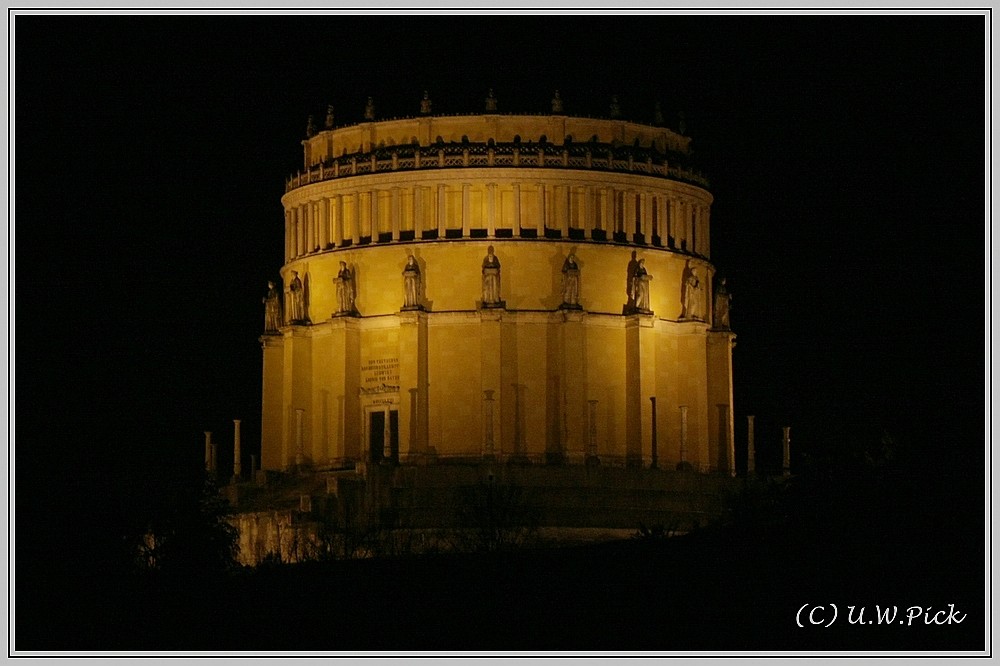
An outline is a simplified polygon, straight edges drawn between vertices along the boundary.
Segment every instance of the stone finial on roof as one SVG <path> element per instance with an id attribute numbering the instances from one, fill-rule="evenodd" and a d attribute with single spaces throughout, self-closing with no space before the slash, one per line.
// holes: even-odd
<path id="1" fill-rule="evenodd" d="M 429 97 L 429 93 L 425 90 L 423 93 L 423 97 L 420 103 L 420 113 L 426 115 L 431 113 L 432 106 L 432 102 Z"/>
<path id="2" fill-rule="evenodd" d="M 307 138 L 313 137 L 316 133 L 316 128 L 314 123 L 314 119 L 312 115 L 308 116 L 306 132 Z"/>
<path id="3" fill-rule="evenodd" d="M 610 109 L 610 118 L 621 118 L 621 108 L 618 100 L 617 95 L 613 95 L 611 100 Z"/>
<path id="4" fill-rule="evenodd" d="M 558 90 L 554 91 L 554 96 L 551 101 L 551 107 L 552 113 L 557 114 L 563 114 L 563 102 L 561 98 Z"/>
<path id="5" fill-rule="evenodd" d="M 493 112 L 497 111 L 497 100 L 495 96 L 492 88 L 490 88 L 485 103 L 485 110 L 489 112 Z"/>
<path id="6" fill-rule="evenodd" d="M 367 120 L 374 120 L 375 116 L 375 110 L 373 98 L 368 96 L 364 112 L 364 118 Z"/>
<path id="7" fill-rule="evenodd" d="M 328 105 L 324 125 L 325 129 L 332 129 L 334 126 L 334 112 L 333 105 Z"/>

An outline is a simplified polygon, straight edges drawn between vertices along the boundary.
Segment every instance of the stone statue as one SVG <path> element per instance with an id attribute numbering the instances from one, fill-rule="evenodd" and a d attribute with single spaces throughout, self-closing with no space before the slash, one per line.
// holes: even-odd
<path id="1" fill-rule="evenodd" d="M 364 112 L 364 118 L 370 121 L 375 119 L 375 112 L 373 98 L 368 96 Z"/>
<path id="2" fill-rule="evenodd" d="M 484 307 L 497 306 L 501 304 L 500 293 L 500 263 L 498 259 L 495 255 L 493 246 L 488 246 L 488 252 L 482 263 L 482 299 Z"/>
<path id="3" fill-rule="evenodd" d="M 628 300 L 622 314 L 626 314 L 633 310 L 635 305 L 634 300 L 634 279 L 638 265 L 637 252 L 633 250 L 631 253 L 631 257 L 627 266 L 625 292 Z"/>
<path id="4" fill-rule="evenodd" d="M 432 102 L 429 97 L 428 91 L 425 90 L 423 93 L 423 97 L 420 103 L 420 113 L 426 115 L 431 113 L 432 106 Z"/>
<path id="5" fill-rule="evenodd" d="M 497 100 L 491 88 L 485 101 L 485 110 L 488 112 L 497 112 Z"/>
<path id="6" fill-rule="evenodd" d="M 559 91 L 557 89 L 551 102 L 551 109 L 553 114 L 563 114 L 563 102 L 560 97 Z"/>
<path id="7" fill-rule="evenodd" d="M 575 254 L 571 252 L 565 259 L 562 269 L 563 276 L 562 295 L 563 300 L 562 307 L 567 308 L 580 308 L 579 301 L 579 278 L 580 270 L 576 260 Z"/>
<path id="8" fill-rule="evenodd" d="M 657 101 L 654 107 L 654 124 L 658 126 L 662 126 L 665 122 L 664 115 L 662 111 L 661 103 Z"/>
<path id="9" fill-rule="evenodd" d="M 286 313 L 289 323 L 303 323 L 305 320 L 305 294 L 303 284 L 296 271 L 292 271 L 293 277 L 289 285 L 286 306 Z"/>
<path id="10" fill-rule="evenodd" d="M 685 282 L 684 295 L 684 312 L 681 318 L 688 319 L 703 319 L 703 315 L 701 309 L 701 285 L 696 268 L 692 268 L 690 274 Z"/>
<path id="11" fill-rule="evenodd" d="M 619 118 L 621 115 L 621 110 L 619 102 L 616 95 L 612 96 L 610 108 L 610 118 Z"/>
<path id="12" fill-rule="evenodd" d="M 353 276 L 345 261 L 340 261 L 340 269 L 335 280 L 337 297 L 338 310 L 336 314 L 341 315 L 354 313 L 354 293 Z"/>
<path id="13" fill-rule="evenodd" d="M 334 110 L 332 105 L 328 105 L 324 125 L 325 129 L 332 129 L 334 126 Z"/>
<path id="14" fill-rule="evenodd" d="M 265 320 L 264 333 L 277 333 L 282 325 L 282 317 L 280 297 L 279 293 L 273 281 L 268 281 L 268 290 L 267 295 L 261 300 L 265 305 Z"/>
<path id="15" fill-rule="evenodd" d="M 408 259 L 403 271 L 404 295 L 404 299 L 403 310 L 407 310 L 422 309 L 419 303 L 421 283 L 421 275 L 418 263 L 413 255 L 409 255 Z"/>
<path id="16" fill-rule="evenodd" d="M 316 130 L 313 115 L 308 116 L 306 132 L 307 138 L 310 138 L 316 135 Z"/>
<path id="17" fill-rule="evenodd" d="M 714 298 L 713 324 L 715 329 L 730 329 L 730 321 L 729 314 L 732 297 L 726 286 L 726 278 L 723 277 L 719 279 Z"/>
<path id="18" fill-rule="evenodd" d="M 632 280 L 632 287 L 630 296 L 634 303 L 636 311 L 644 313 L 651 313 L 650 304 L 649 281 L 653 278 L 647 272 L 644 265 L 645 258 L 638 260 Z"/>

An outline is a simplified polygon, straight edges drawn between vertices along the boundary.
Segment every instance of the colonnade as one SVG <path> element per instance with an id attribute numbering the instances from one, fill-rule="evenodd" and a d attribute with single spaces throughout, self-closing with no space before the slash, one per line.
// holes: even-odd
<path id="1" fill-rule="evenodd" d="M 404 240 L 513 237 L 616 241 L 677 250 L 708 258 L 709 254 L 709 205 L 692 197 L 674 196 L 643 189 L 524 181 L 503 183 L 446 183 L 362 189 L 322 196 L 288 204 L 285 213 L 285 261 L 334 248 Z"/>

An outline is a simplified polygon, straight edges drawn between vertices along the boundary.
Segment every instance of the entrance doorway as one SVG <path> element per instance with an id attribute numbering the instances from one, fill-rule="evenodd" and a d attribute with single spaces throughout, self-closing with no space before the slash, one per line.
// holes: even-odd
<path id="1" fill-rule="evenodd" d="M 399 420 L 398 409 L 377 409 L 369 412 L 368 432 L 370 461 L 375 464 L 379 463 L 385 460 L 398 463 L 399 459 Z"/>

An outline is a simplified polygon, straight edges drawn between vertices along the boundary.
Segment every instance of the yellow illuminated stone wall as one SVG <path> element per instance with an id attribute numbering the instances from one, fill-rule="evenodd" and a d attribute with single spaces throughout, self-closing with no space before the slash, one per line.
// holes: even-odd
<path id="1" fill-rule="evenodd" d="M 653 402 L 656 398 L 656 447 L 659 466 L 671 469 L 683 460 L 699 470 L 733 472 L 731 331 L 712 329 L 709 215 L 712 199 L 703 178 L 675 158 L 688 150 L 688 139 L 666 129 L 619 121 L 549 116 L 481 115 L 373 122 L 321 132 L 303 142 L 305 169 L 286 182 L 283 283 L 286 294 L 296 271 L 305 286 L 306 322 L 290 322 L 261 338 L 264 351 L 262 467 L 330 469 L 384 460 L 418 464 L 489 458 L 539 463 L 649 465 L 653 459 Z M 491 247 L 501 266 L 500 305 L 483 304 L 482 264 Z M 649 307 L 643 312 L 629 307 L 628 276 L 641 259 L 649 277 Z M 571 253 L 579 266 L 579 308 L 563 304 L 563 265 Z M 404 309 L 404 269 L 411 254 L 420 269 L 419 308 Z M 343 262 L 353 275 L 353 312 L 339 312 L 337 279 Z M 694 273 L 700 282 L 701 317 L 691 319 L 684 286 Z"/>

